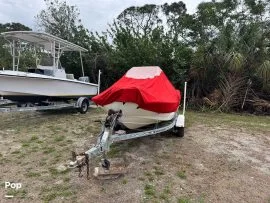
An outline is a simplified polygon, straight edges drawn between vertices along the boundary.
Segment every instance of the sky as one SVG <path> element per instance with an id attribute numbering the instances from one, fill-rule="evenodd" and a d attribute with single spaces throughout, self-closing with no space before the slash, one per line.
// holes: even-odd
<path id="1" fill-rule="evenodd" d="M 65 0 L 70 5 L 76 5 L 80 12 L 80 19 L 82 20 L 82 24 L 91 31 L 105 31 L 107 27 L 108 23 L 111 23 L 113 19 L 117 17 L 123 10 L 131 6 L 142 6 L 146 4 L 159 4 L 170 3 L 180 1 L 178 0 Z M 0 0 L 0 23 L 18 22 L 27 26 L 35 30 L 37 29 L 35 19 L 34 17 L 43 9 L 45 8 L 45 4 L 43 0 Z M 203 0 L 182 0 L 186 5 L 188 13 L 195 13 L 197 5 Z"/>

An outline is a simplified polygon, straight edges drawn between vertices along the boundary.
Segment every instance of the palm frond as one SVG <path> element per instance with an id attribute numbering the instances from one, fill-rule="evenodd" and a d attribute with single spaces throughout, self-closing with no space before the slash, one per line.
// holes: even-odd
<path id="1" fill-rule="evenodd" d="M 237 73 L 242 71 L 244 67 L 244 65 L 246 61 L 245 57 L 242 54 L 238 52 L 230 52 L 229 54 L 225 55 L 225 61 L 228 65 L 228 69 L 233 72 L 236 72 Z"/>
<path id="2" fill-rule="evenodd" d="M 263 62 L 258 69 L 258 71 L 257 71 L 259 76 L 263 81 L 263 83 L 265 87 L 269 86 L 270 80 L 270 61 L 268 60 L 267 60 Z"/>

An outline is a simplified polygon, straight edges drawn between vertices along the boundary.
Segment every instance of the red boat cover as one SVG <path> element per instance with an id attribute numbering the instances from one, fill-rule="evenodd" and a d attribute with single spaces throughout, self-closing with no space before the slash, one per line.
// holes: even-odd
<path id="1" fill-rule="evenodd" d="M 133 67 L 121 78 L 109 88 L 98 95 L 92 98 L 95 103 L 102 106 L 115 102 L 130 102 L 138 104 L 140 108 L 151 111 L 160 113 L 164 113 L 175 112 L 177 109 L 181 100 L 180 91 L 175 89 L 166 76 L 162 70 L 158 67 Z"/>

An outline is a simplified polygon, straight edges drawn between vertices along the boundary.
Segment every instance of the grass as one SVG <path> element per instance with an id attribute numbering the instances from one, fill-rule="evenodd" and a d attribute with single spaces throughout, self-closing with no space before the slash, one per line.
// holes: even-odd
<path id="1" fill-rule="evenodd" d="M 203 123 L 210 126 L 214 126 L 218 125 L 223 124 L 234 127 L 241 127 L 246 128 L 253 131 L 270 130 L 270 117 L 268 116 L 259 116 L 251 114 L 242 114 L 230 113 L 210 112 L 206 112 L 208 113 L 203 112 L 187 111 L 186 118 L 186 125 L 187 127 L 191 126 L 193 122 L 198 122 Z"/>
<path id="2" fill-rule="evenodd" d="M 60 142 L 64 140 L 65 138 L 65 136 L 56 136 L 54 139 L 55 142 Z"/>
<path id="3" fill-rule="evenodd" d="M 181 197 L 177 199 L 177 203 L 191 203 L 191 199 L 186 197 Z"/>
<path id="4" fill-rule="evenodd" d="M 110 151 L 108 152 L 108 156 L 112 158 L 117 157 L 122 155 L 123 153 L 128 152 L 134 147 L 138 146 L 138 141 L 136 140 L 132 140 L 128 141 L 119 143 L 112 144 L 110 147 Z"/>
<path id="5" fill-rule="evenodd" d="M 45 202 L 49 202 L 57 198 L 58 197 L 64 198 L 72 196 L 76 194 L 73 189 L 69 186 L 65 185 L 54 185 L 56 186 L 48 187 L 43 187 L 41 193 L 41 199 Z"/>
<path id="6" fill-rule="evenodd" d="M 23 199 L 27 197 L 27 191 L 23 189 L 17 189 L 19 190 L 13 189 L 9 189 L 6 194 L 7 195 L 13 196 L 17 198 Z"/>
<path id="7" fill-rule="evenodd" d="M 155 166 L 154 167 L 154 174 L 158 176 L 164 175 L 164 171 L 162 169 Z"/>
<path id="8" fill-rule="evenodd" d="M 154 186 L 150 184 L 146 184 L 144 188 L 144 194 L 149 197 L 155 197 L 155 187 Z"/>
<path id="9" fill-rule="evenodd" d="M 34 136 L 31 137 L 29 141 L 30 142 L 37 141 L 38 139 L 38 137 L 34 135 Z"/>
<path id="10" fill-rule="evenodd" d="M 165 202 L 169 202 L 169 196 L 171 193 L 169 186 L 167 185 L 163 190 L 159 197 L 161 197 L 159 198 L 165 201 Z"/>
<path id="11" fill-rule="evenodd" d="M 20 150 L 16 150 L 16 151 L 11 152 L 11 154 L 20 154 L 22 152 Z"/>
<path id="12" fill-rule="evenodd" d="M 22 147 L 29 147 L 30 145 L 30 143 L 26 142 L 22 144 Z"/>
<path id="13" fill-rule="evenodd" d="M 38 177 L 42 175 L 38 172 L 28 172 L 24 175 L 27 177 L 31 177 L 29 178 L 34 177 Z"/>
<path id="14" fill-rule="evenodd" d="M 88 150 L 89 144 L 93 144 L 97 141 L 95 136 L 100 130 L 100 126 L 97 122 L 93 124 L 92 117 L 97 112 L 93 111 L 89 115 L 55 114 L 44 114 L 39 117 L 39 113 L 31 113 L 29 119 L 27 114 L 12 114 L 16 123 L 16 127 L 10 118 L 6 113 L 0 121 L 1 131 L 5 131 L 16 128 L 16 131 L 9 131 L 9 138 L 14 144 L 21 143 L 22 148 L 12 148 L 0 154 L 0 161 L 1 167 L 5 166 L 3 173 L 4 178 L 13 176 L 23 180 L 23 184 L 27 186 L 27 190 L 12 190 L 8 191 L 12 195 L 28 199 L 27 192 L 35 195 L 31 201 L 36 202 L 42 201 L 45 202 L 72 202 L 73 198 L 87 194 L 87 196 L 97 188 L 102 187 L 103 193 L 102 194 L 107 195 L 111 193 L 110 188 L 112 187 L 105 188 L 106 184 L 104 186 L 96 185 L 92 181 L 93 189 L 85 186 L 84 176 L 81 180 L 77 177 L 78 173 L 75 171 L 66 170 L 62 172 L 57 170 L 57 166 L 69 160 L 71 149 L 79 147 L 83 150 L 84 144 Z M 169 186 L 161 186 L 168 183 L 167 178 L 167 171 L 163 168 L 162 164 L 165 160 L 173 158 L 171 151 L 157 154 L 154 150 L 156 160 L 154 159 L 149 163 L 148 159 L 141 162 L 142 168 L 147 168 L 146 171 L 134 180 L 127 176 L 121 180 L 117 181 L 110 181 L 110 185 L 116 185 L 116 192 L 118 195 L 118 184 L 127 190 L 131 189 L 139 189 L 131 183 L 136 180 L 141 187 L 145 201 L 154 202 L 166 202 L 175 201 L 180 203 L 201 202 L 198 198 L 180 196 L 185 194 L 178 193 L 178 196 L 173 197 L 175 187 L 171 185 Z M 225 127 L 241 127 L 254 130 L 270 130 L 270 122 L 269 117 L 247 115 L 216 113 L 209 112 L 205 113 L 187 111 L 186 118 L 186 126 L 188 127 L 198 123 L 208 126 L 224 125 Z M 116 143 L 111 146 L 110 157 L 122 156 L 127 152 L 136 152 L 140 153 L 138 147 L 143 139 L 132 140 Z M 187 178 L 187 172 L 182 169 L 187 169 L 185 166 L 174 174 L 175 181 L 180 181 Z M 118 198 L 121 201 L 123 194 L 121 193 Z M 74 129 L 79 130 L 75 132 L 76 136 L 72 133 Z M 158 143 L 165 142 L 170 143 L 166 140 L 162 140 Z M 20 170 L 22 172 L 20 176 L 16 175 Z M 17 159 L 23 163 L 16 164 Z M 81 200 L 86 200 L 82 196 Z M 94 196 L 93 201 L 97 201 Z M 144 170 L 140 168 L 135 170 Z M 77 185 L 74 187 L 74 181 Z"/>
<path id="15" fill-rule="evenodd" d="M 45 148 L 46 149 L 42 152 L 45 154 L 49 154 L 53 152 L 55 152 L 55 148 L 51 147 L 49 147 Z"/>
<path id="16" fill-rule="evenodd" d="M 63 171 L 59 171 L 55 168 L 49 168 L 49 170 L 50 174 L 54 176 L 61 175 L 68 173 L 70 171 L 68 169 Z"/>
<path id="17" fill-rule="evenodd" d="M 154 176 L 151 172 L 147 171 L 143 173 L 145 174 L 144 175 L 148 178 L 147 179 L 152 182 L 153 180 L 154 182 Z"/>
<path id="18" fill-rule="evenodd" d="M 186 172 L 183 170 L 179 170 L 181 171 L 178 171 L 176 175 L 180 178 L 182 179 L 186 179 Z"/>

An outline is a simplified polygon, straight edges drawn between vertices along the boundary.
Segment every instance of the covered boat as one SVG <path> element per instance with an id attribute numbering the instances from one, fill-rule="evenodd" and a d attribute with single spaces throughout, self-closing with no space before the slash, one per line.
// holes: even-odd
<path id="1" fill-rule="evenodd" d="M 102 106 L 107 110 L 111 109 L 115 111 L 122 110 L 122 115 L 119 121 L 126 127 L 130 129 L 135 129 L 162 121 L 167 121 L 173 119 L 176 114 L 181 98 L 180 91 L 175 89 L 159 66 L 149 66 L 147 67 L 133 67 L 120 79 L 109 88 L 100 94 L 91 99 L 98 105 Z"/>

